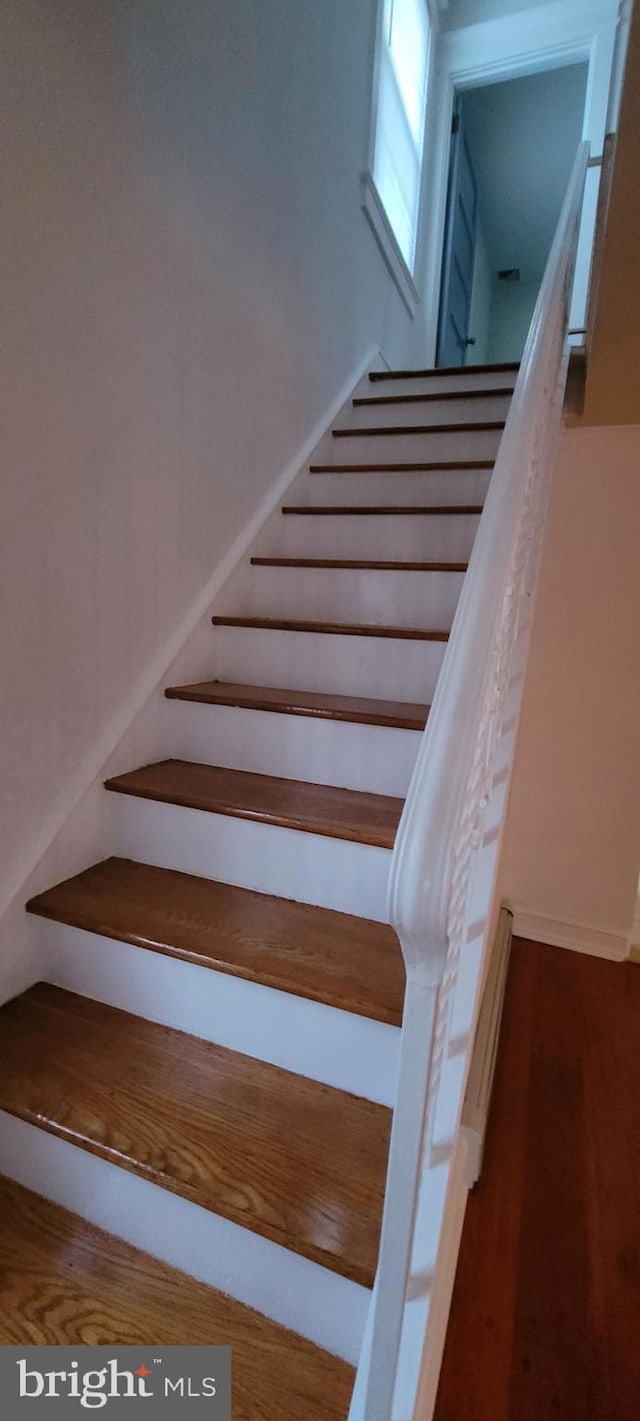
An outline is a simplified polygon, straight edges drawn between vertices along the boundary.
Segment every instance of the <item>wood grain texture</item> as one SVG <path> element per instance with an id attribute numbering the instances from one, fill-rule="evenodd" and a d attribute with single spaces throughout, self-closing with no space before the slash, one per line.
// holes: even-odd
<path id="1" fill-rule="evenodd" d="M 453 401 L 494 398 L 508 395 L 512 392 L 504 387 L 480 388 L 475 387 L 459 391 L 434 391 L 427 393 L 418 393 L 361 397 L 354 398 L 352 402 L 354 407 L 370 406 L 375 407 L 384 407 L 402 404 L 417 404 L 446 401 Z"/>
<path id="2" fill-rule="evenodd" d="M 264 618 L 248 616 L 213 616 L 211 620 L 214 626 L 241 627 L 268 630 L 285 630 L 336 635 L 381 637 L 404 640 L 416 640 L 446 642 L 449 637 L 449 632 L 445 630 L 415 628 L 366 624 L 339 623 L 285 618 Z"/>
<path id="3" fill-rule="evenodd" d="M 424 729 L 430 706 L 420 703 L 408 703 L 324 693 L 211 681 L 167 688 L 164 695 L 169 698 L 214 705 L 234 706 L 256 710 L 347 722 L 369 724 L 408 730 Z"/>
<path id="4" fill-rule="evenodd" d="M 0 1178 L 0 1344 L 17 1346 L 42 1345 L 187 1345 L 229 1344 L 233 1349 L 233 1421 L 300 1421 L 303 1416 L 317 1421 L 345 1421 L 354 1374 L 349 1366 L 241 1304 L 171 1268 L 12 1181 Z"/>
<path id="5" fill-rule="evenodd" d="M 512 953 L 483 1173 L 468 1203 L 437 1406 L 436 1421 L 631 1421 L 640 1406 L 640 1349 L 638 1345 L 638 1305 L 640 1297 L 640 1097 L 638 1086 L 638 1023 L 640 1019 L 640 973 L 634 965 L 613 963 L 517 939 Z"/>
<path id="6" fill-rule="evenodd" d="M 108 779 L 104 786 L 112 791 L 214 813 L 391 849 L 393 845 L 403 805 L 399 798 L 281 778 L 186 761 L 169 759 Z"/>
<path id="7" fill-rule="evenodd" d="M 391 1112 L 385 1108 L 119 1010 L 41 983 L 0 1009 L 0 1108 L 145 1178 L 365 1286 L 372 1285 L 376 1262 Z"/>
<path id="8" fill-rule="evenodd" d="M 457 422 L 445 424 L 423 425 L 396 425 L 333 429 L 332 434 L 333 438 L 338 439 L 383 436 L 423 435 L 457 433 L 485 432 L 498 431 L 504 429 L 505 421 L 493 421 Z"/>
<path id="9" fill-rule="evenodd" d="M 438 367 L 427 369 L 404 369 L 393 371 L 377 371 L 369 373 L 369 380 L 373 383 L 397 379 L 421 378 L 458 375 L 472 375 L 480 373 L 515 371 L 519 370 L 519 362 L 508 362 L 504 363 L 482 364 L 470 366 L 450 367 Z"/>
<path id="10" fill-rule="evenodd" d="M 397 472 L 442 472 L 466 470 L 481 471 L 493 469 L 495 460 L 461 460 L 404 462 L 386 461 L 380 462 L 317 464 L 310 465 L 310 473 L 315 474 Z"/>
<path id="11" fill-rule="evenodd" d="M 32 913 L 109 938 L 113 938 L 397 1026 L 401 1024 L 405 981 L 402 955 L 396 935 L 389 926 L 174 871 L 111 857 L 32 899 L 26 907 Z"/>
<path id="12" fill-rule="evenodd" d="M 373 506 L 359 505 L 352 506 L 328 505 L 285 506 L 281 509 L 282 515 L 323 516 L 460 516 L 482 515 L 483 504 L 466 505 L 377 505 Z"/>

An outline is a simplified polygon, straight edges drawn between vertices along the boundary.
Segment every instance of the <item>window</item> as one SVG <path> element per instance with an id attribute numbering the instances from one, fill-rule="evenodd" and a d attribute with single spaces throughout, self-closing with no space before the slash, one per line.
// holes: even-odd
<path id="1" fill-rule="evenodd" d="M 382 28 L 378 43 L 376 90 L 374 95 L 371 175 L 376 194 L 403 260 L 410 274 L 414 268 L 420 196 L 427 80 L 430 50 L 430 29 L 428 0 L 382 0 Z"/>

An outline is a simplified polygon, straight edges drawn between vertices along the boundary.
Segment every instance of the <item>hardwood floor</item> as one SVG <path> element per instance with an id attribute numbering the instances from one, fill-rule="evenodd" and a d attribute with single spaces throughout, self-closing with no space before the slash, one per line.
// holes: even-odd
<path id="1" fill-rule="evenodd" d="M 404 964 L 398 940 L 390 926 L 163 868 L 112 857 L 57 885 L 27 903 L 30 913 L 113 939 L 117 939 L 349 1011 L 396 1026 L 401 1025 L 405 982 Z"/>
<path id="2" fill-rule="evenodd" d="M 82 1344 L 227 1344 L 232 1346 L 233 1421 L 299 1421 L 306 1416 L 317 1421 L 345 1421 L 354 1374 L 349 1366 L 241 1304 L 171 1268 L 13 1182 L 0 1178 L 0 1345 Z"/>
<path id="3" fill-rule="evenodd" d="M 366 559 L 352 559 L 263 557 L 251 557 L 251 566 L 339 570 L 419 572 L 447 572 L 462 573 L 466 572 L 468 564 L 464 562 L 425 561 Z"/>
<path id="4" fill-rule="evenodd" d="M 374 371 L 369 374 L 369 379 L 372 383 L 412 378 L 420 379 L 426 377 L 430 378 L 443 377 L 461 374 L 460 367 L 440 367 L 425 369 L 407 369 Z M 487 374 L 498 372 L 517 372 L 519 368 L 519 362 L 504 362 L 500 363 L 474 364 L 464 368 L 468 375 Z"/>
<path id="5" fill-rule="evenodd" d="M 386 1108 L 42 982 L 0 1009 L 0 1108 L 116 1164 L 370 1288 L 376 1264 L 391 1114 Z"/>
<path id="6" fill-rule="evenodd" d="M 411 703 L 260 686 L 210 681 L 166 688 L 164 695 L 168 698 L 217 705 L 223 705 L 345 722 L 371 724 L 402 729 L 423 730 L 430 707 L 422 703 Z"/>
<path id="7" fill-rule="evenodd" d="M 401 404 L 416 404 L 492 398 L 505 396 L 511 393 L 503 387 L 467 389 L 445 392 L 437 390 L 428 393 L 359 397 L 352 400 L 353 407 L 371 406 L 377 408 L 384 408 Z"/>
<path id="8" fill-rule="evenodd" d="M 192 808 L 392 849 L 403 805 L 400 798 L 294 780 L 180 760 L 166 760 L 108 779 L 104 784 L 108 790 Z"/>
<path id="9" fill-rule="evenodd" d="M 287 630 L 303 632 L 360 637 L 371 637 L 404 640 L 412 640 L 446 642 L 449 638 L 449 630 L 427 629 L 377 624 L 360 624 L 301 619 L 281 618 L 266 618 L 254 616 L 224 616 L 218 615 L 211 618 L 213 626 L 239 627 L 269 630 Z"/>
<path id="10" fill-rule="evenodd" d="M 284 506 L 281 511 L 283 515 L 317 516 L 353 516 L 359 518 L 366 516 L 439 516 L 443 517 L 458 516 L 480 516 L 484 507 L 480 504 L 462 505 L 396 505 L 364 505 L 346 506 L 316 505 Z"/>
<path id="11" fill-rule="evenodd" d="M 310 474 L 358 473 L 390 472 L 428 472 L 492 470 L 495 462 L 493 459 L 459 460 L 440 460 L 432 462 L 396 462 L 382 461 L 384 462 L 314 464 L 310 465 Z"/>
<path id="12" fill-rule="evenodd" d="M 495 432 L 504 430 L 504 421 L 489 420 L 474 422 L 457 422 L 428 425 L 391 425 L 333 429 L 332 434 L 333 439 L 345 439 L 366 437 L 420 435 L 460 433 Z"/>
<path id="13" fill-rule="evenodd" d="M 640 971 L 636 965 L 611 963 L 526 941 L 514 942 L 483 1173 L 469 1199 L 435 1417 L 437 1421 L 632 1421 L 640 1413 L 640 1092 L 638 1066 L 640 1035 Z"/>

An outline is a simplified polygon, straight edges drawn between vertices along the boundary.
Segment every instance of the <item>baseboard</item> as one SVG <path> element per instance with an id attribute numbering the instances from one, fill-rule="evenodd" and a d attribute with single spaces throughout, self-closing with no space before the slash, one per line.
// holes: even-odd
<path id="1" fill-rule="evenodd" d="M 462 1115 L 462 1133 L 466 1137 L 468 1170 L 467 1180 L 469 1188 L 475 1185 L 480 1175 L 495 1067 L 512 936 L 512 913 L 503 907 L 499 914 L 477 1025 Z"/>
<path id="2" fill-rule="evenodd" d="M 621 962 L 627 958 L 629 950 L 628 940 L 623 934 L 591 927 L 587 925 L 546 917 L 517 906 L 514 907 L 513 930 L 514 935 L 588 955 Z"/>
<path id="3" fill-rule="evenodd" d="M 355 387 L 368 371 L 384 360 L 378 347 L 372 347 L 350 372 L 337 393 L 315 424 L 304 443 L 295 453 L 219 562 L 181 620 L 148 663 L 101 737 L 78 767 L 51 814 L 45 818 L 33 840 L 29 855 L 11 881 L 5 883 L 0 900 L 0 924 L 12 906 L 28 896 L 28 885 L 38 867 L 93 786 L 102 779 L 109 761 L 144 708 L 162 685 L 171 666 L 210 609 L 214 600 L 277 507 L 296 477 L 309 462 L 320 440 L 333 423 Z"/>

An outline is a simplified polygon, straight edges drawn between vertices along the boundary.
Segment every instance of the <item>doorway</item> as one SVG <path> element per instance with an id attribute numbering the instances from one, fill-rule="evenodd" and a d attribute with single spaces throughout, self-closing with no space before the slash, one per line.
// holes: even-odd
<path id="1" fill-rule="evenodd" d="M 578 144 L 582 135 L 589 64 L 582 61 L 456 92 L 451 137 L 436 358 L 437 366 L 485 364 L 520 361 Z"/>

